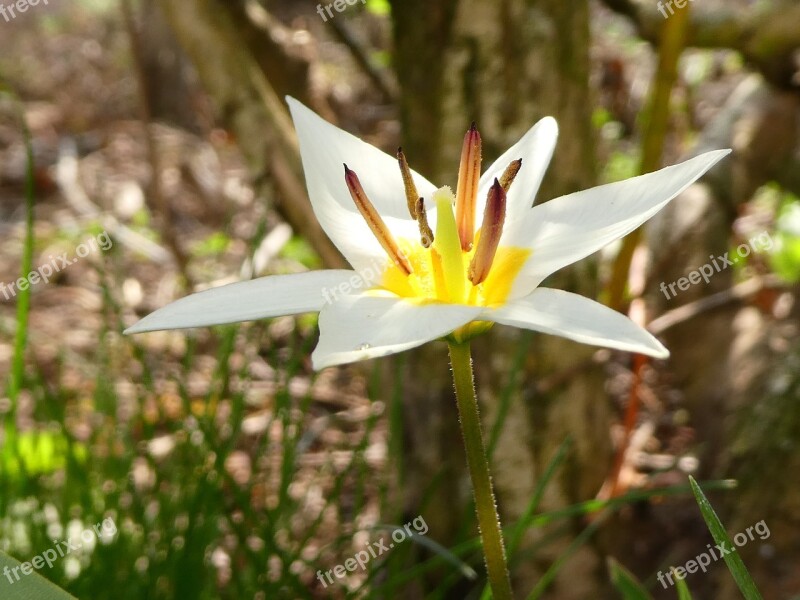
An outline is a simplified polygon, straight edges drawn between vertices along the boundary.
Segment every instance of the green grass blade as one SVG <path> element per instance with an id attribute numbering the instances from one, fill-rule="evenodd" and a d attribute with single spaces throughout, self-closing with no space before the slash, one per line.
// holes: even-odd
<path id="1" fill-rule="evenodd" d="M 523 332 L 519 345 L 513 359 L 508 375 L 508 382 L 504 387 L 498 401 L 498 412 L 494 423 L 491 429 L 487 446 L 487 456 L 492 459 L 510 409 L 512 400 L 520 395 L 518 391 L 520 383 L 520 375 L 523 370 L 524 360 L 528 354 L 532 338 L 531 332 Z"/>
<path id="2" fill-rule="evenodd" d="M 33 229 L 35 188 L 34 175 L 34 161 L 30 133 L 26 123 L 23 109 L 16 98 L 12 96 L 13 100 L 19 111 L 18 116 L 24 139 L 26 158 L 25 181 L 26 219 L 26 232 L 20 270 L 20 277 L 25 279 L 32 270 L 34 235 Z M 22 385 L 24 373 L 24 355 L 27 344 L 28 324 L 31 291 L 29 285 L 22 289 L 18 289 L 17 302 L 16 329 L 12 362 L 7 388 L 7 393 L 12 402 L 11 418 L 13 418 L 15 402 Z"/>
<path id="3" fill-rule="evenodd" d="M 677 485 L 657 489 L 633 491 L 619 497 L 607 500 L 592 500 L 583 502 L 564 508 L 533 515 L 527 520 L 520 519 L 517 523 L 505 528 L 505 535 L 509 538 L 518 527 L 540 527 L 570 518 L 599 513 L 604 510 L 614 511 L 635 502 L 649 501 L 653 498 L 687 495 L 691 489 L 689 485 Z M 405 570 L 398 580 L 397 584 L 419 578 L 445 563 L 439 554 L 423 562 Z M 476 554 L 476 561 L 480 561 L 480 539 L 473 537 L 452 547 L 448 550 L 458 557 Z M 735 489 L 735 480 L 715 480 L 704 482 L 706 489 L 724 490 Z M 596 522 L 580 534 L 586 539 L 592 535 L 596 526 Z M 553 572 L 547 576 L 551 578 L 558 572 Z M 544 590 L 537 590 L 538 594 Z"/>
<path id="4" fill-rule="evenodd" d="M 724 545 L 723 549 L 731 548 L 732 550 L 723 557 L 739 588 L 746 600 L 760 600 L 762 597 L 729 536 L 707 498 L 693 477 L 689 476 L 689 481 L 697 502 L 708 528 L 717 545 Z"/>
<path id="5" fill-rule="evenodd" d="M 452 552 L 437 542 L 423 534 L 414 531 L 409 537 L 411 541 L 424 547 L 440 557 L 446 562 L 454 566 L 461 575 L 470 580 L 477 579 L 477 573 L 472 567 L 460 559 Z M 403 531 L 403 527 L 399 525 L 379 524 L 370 529 L 378 531 L 383 531 L 391 533 L 396 530 Z"/>
<path id="6" fill-rule="evenodd" d="M 30 286 L 25 286 L 25 289 L 18 289 L 15 334 L 11 366 L 6 385 L 6 394 L 10 401 L 10 408 L 6 413 L 3 424 L 6 447 L 11 448 L 13 453 L 7 452 L 2 455 L 3 471 L 10 471 L 19 460 L 17 446 L 16 413 L 17 398 L 22 387 L 25 369 L 25 354 L 28 336 L 28 318 L 30 306 Z M 7 89 L 0 80 L 0 96 L 9 96 L 18 111 L 18 118 L 23 134 L 26 157 L 25 181 L 26 219 L 25 227 L 26 231 L 20 269 L 21 277 L 26 278 L 32 269 L 32 264 L 34 237 L 33 225 L 34 217 L 34 202 L 35 194 L 33 153 L 29 129 L 25 120 L 24 109 L 15 94 Z"/>
<path id="7" fill-rule="evenodd" d="M 687 584 L 686 585 L 685 579 L 680 579 L 675 577 L 677 593 L 678 593 L 678 600 L 692 600 L 691 594 Z"/>
<path id="8" fill-rule="evenodd" d="M 633 574 L 612 557 L 607 557 L 607 565 L 610 578 L 617 590 L 621 593 L 624 600 L 651 600 L 651 596 Z"/>
<path id="9" fill-rule="evenodd" d="M 526 525 L 530 523 L 544 495 L 545 490 L 548 484 L 558 469 L 565 459 L 572 442 L 571 437 L 567 436 L 557 450 L 554 456 L 550 461 L 544 473 L 537 483 L 533 496 L 525 511 L 519 520 L 520 526 L 516 527 L 510 537 L 508 545 L 508 551 L 509 559 L 512 560 L 521 542 L 524 535 L 528 528 Z"/>
<path id="10" fill-rule="evenodd" d="M 536 600 L 542 596 L 546 590 L 556 577 L 561 569 L 570 557 L 588 541 L 600 527 L 605 520 L 601 515 L 589 525 L 577 536 L 573 540 L 568 547 L 562 554 L 547 570 L 527 597 L 527 600 Z"/>
<path id="11" fill-rule="evenodd" d="M 525 533 L 528 529 L 527 524 L 531 523 L 533 515 L 537 511 L 545 490 L 548 484 L 566 457 L 571 444 L 571 439 L 568 435 L 563 441 L 550 461 L 544 473 L 538 482 L 532 498 L 518 522 L 517 526 L 509 537 L 508 547 L 507 551 L 510 563 L 514 564 L 517 551 Z M 484 589 L 480 600 L 487 600 L 492 596 L 488 584 Z"/>

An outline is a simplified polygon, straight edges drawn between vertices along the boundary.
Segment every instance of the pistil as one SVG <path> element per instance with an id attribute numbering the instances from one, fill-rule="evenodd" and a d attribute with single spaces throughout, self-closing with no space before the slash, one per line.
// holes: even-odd
<path id="1" fill-rule="evenodd" d="M 460 241 L 453 212 L 453 195 L 451 189 L 446 186 L 435 192 L 433 198 L 437 208 L 437 225 L 434 249 L 441 258 L 443 275 L 450 302 L 460 303 L 464 301 L 466 284 L 464 267 Z"/>

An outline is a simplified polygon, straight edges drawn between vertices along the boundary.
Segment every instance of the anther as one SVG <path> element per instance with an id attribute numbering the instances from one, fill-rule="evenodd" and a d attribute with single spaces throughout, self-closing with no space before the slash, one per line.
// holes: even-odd
<path id="1" fill-rule="evenodd" d="M 426 248 L 430 247 L 434 240 L 434 234 L 428 223 L 424 200 L 424 198 L 419 197 L 416 202 L 415 209 L 421 237 L 421 244 Z"/>
<path id="2" fill-rule="evenodd" d="M 469 267 L 468 276 L 473 285 L 477 285 L 483 282 L 489 274 L 501 238 L 506 212 L 506 193 L 499 181 L 496 178 L 488 194 L 480 236 L 477 248 Z"/>
<path id="3" fill-rule="evenodd" d="M 365 193 L 355 172 L 349 169 L 345 163 L 345 180 L 351 196 L 359 211 L 366 221 L 369 227 L 381 245 L 393 261 L 408 275 L 412 274 L 412 268 L 405 256 L 394 239 L 389 229 Z"/>
<path id="4" fill-rule="evenodd" d="M 456 194 L 456 221 L 462 250 L 467 251 L 471 249 L 473 244 L 475 219 L 475 210 L 480 177 L 482 144 L 480 135 L 477 130 L 474 122 L 465 135 L 462 150 Z"/>
<path id="5" fill-rule="evenodd" d="M 507 194 L 512 184 L 522 165 L 522 159 L 520 158 L 510 163 L 500 178 L 499 182 L 505 193 Z"/>
<path id="6" fill-rule="evenodd" d="M 412 218 L 417 220 L 417 214 L 416 207 L 419 196 L 408 164 L 402 148 L 398 148 L 397 157 L 404 185 L 408 209 Z"/>

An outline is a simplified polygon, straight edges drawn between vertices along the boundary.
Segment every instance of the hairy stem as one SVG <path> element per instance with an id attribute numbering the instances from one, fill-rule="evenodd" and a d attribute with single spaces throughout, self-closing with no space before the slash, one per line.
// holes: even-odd
<path id="1" fill-rule="evenodd" d="M 494 600 L 512 600 L 512 593 L 503 539 L 492 486 L 487 457 L 481 432 L 478 404 L 474 386 L 472 365 L 469 343 L 459 343 L 449 342 L 449 350 L 461 428 L 473 490 L 480 534 L 482 542 L 488 577 Z"/>

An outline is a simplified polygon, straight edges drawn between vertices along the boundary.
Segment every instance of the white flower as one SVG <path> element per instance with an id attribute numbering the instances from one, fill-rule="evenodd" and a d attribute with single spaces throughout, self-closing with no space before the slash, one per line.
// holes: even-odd
<path id="1" fill-rule="evenodd" d="M 438 189 L 418 173 L 410 171 L 401 150 L 396 159 L 326 122 L 296 100 L 288 99 L 298 136 L 310 199 L 321 226 L 354 268 L 272 276 L 236 283 L 190 295 L 154 312 L 128 329 L 126 333 L 223 324 L 320 310 L 320 341 L 312 356 L 315 369 L 400 352 L 446 336 L 464 340 L 498 323 L 556 335 L 586 343 L 664 358 L 670 354 L 657 339 L 623 315 L 592 300 L 565 291 L 538 287 L 547 276 L 635 230 L 730 151 L 712 151 L 653 173 L 571 194 L 531 207 L 558 138 L 556 122 L 550 117 L 542 119 L 480 176 L 481 139 L 474 126 L 466 133 L 456 195 L 446 187 Z"/>

